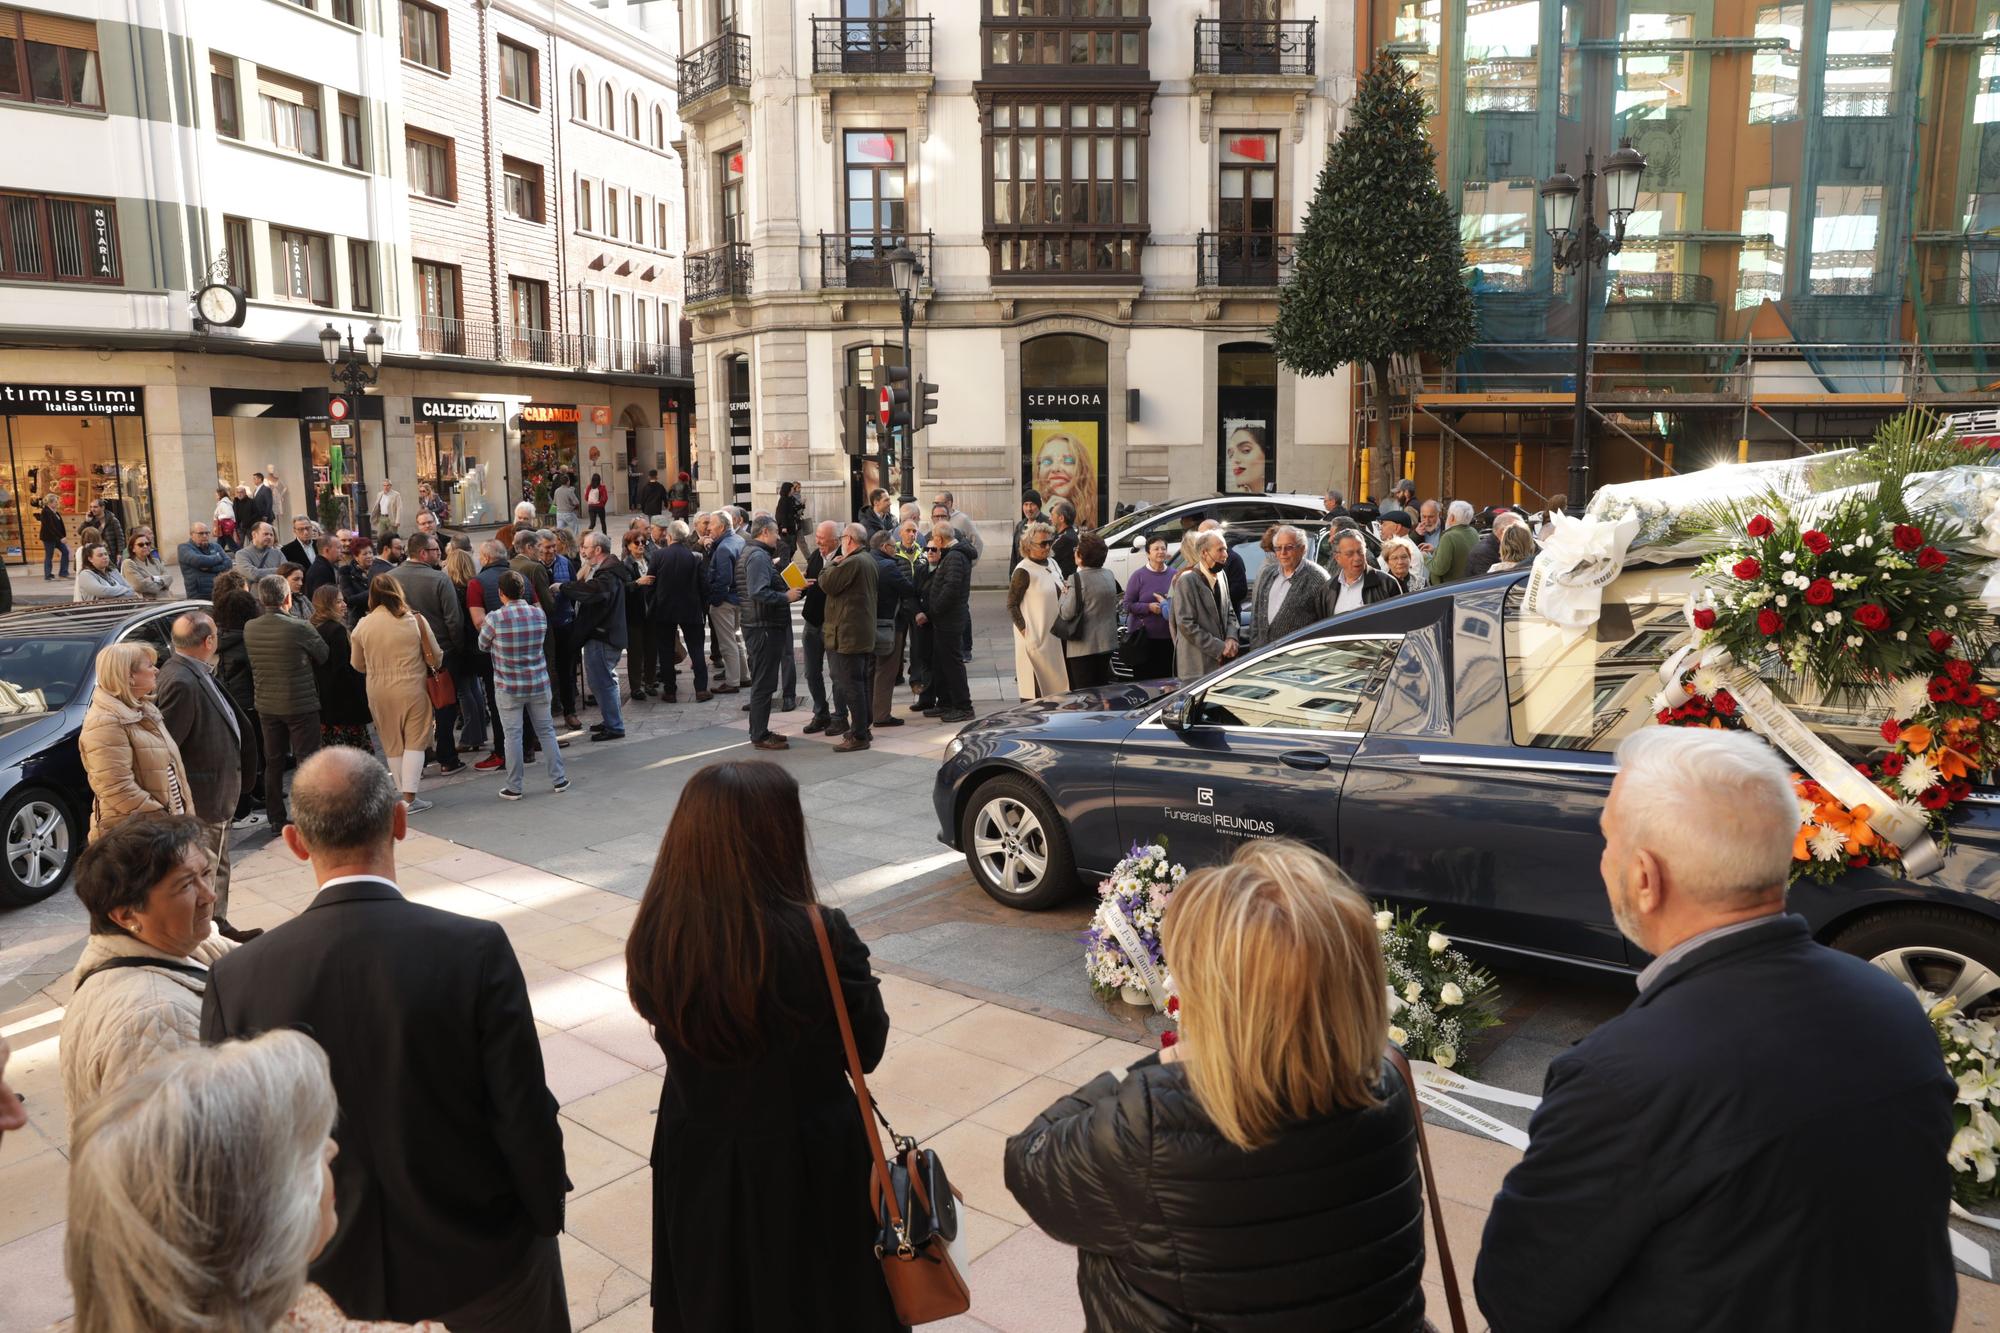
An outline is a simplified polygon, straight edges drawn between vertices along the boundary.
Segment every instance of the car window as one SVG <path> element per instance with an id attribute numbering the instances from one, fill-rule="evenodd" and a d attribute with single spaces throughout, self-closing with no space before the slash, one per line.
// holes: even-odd
<path id="1" fill-rule="evenodd" d="M 157 616 L 129 628 L 121 638 L 127 642 L 143 642 L 153 647 L 158 663 L 164 663 L 171 652 L 171 632 L 172 616 Z"/>
<path id="2" fill-rule="evenodd" d="M 1190 710 L 1189 725 L 1293 730 L 1366 731 L 1387 669 L 1400 641 L 1396 639 L 1312 641 L 1270 653 L 1210 685 Z"/>
<path id="3" fill-rule="evenodd" d="M 66 705 L 93 675 L 96 639 L 31 639 L 0 639 L 0 717 L 55 711 Z"/>
<path id="4" fill-rule="evenodd" d="M 1511 724 L 1516 745 L 1610 753 L 1623 738 L 1655 718 L 1654 698 L 1662 688 L 1660 667 L 1690 636 L 1683 608 L 1692 585 L 1688 568 L 1628 571 L 1606 588 L 1601 617 L 1592 631 L 1573 637 L 1523 610 L 1526 583 L 1517 584 L 1507 592 L 1503 627 Z M 1880 747 L 1881 704 L 1864 697 L 1824 697 L 1807 685 L 1783 676 L 1772 657 L 1759 670 L 1766 685 L 1845 759 L 1860 760 Z"/>

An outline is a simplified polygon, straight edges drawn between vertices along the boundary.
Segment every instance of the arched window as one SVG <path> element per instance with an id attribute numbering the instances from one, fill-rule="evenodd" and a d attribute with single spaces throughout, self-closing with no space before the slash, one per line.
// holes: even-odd
<path id="1" fill-rule="evenodd" d="M 587 74 L 579 70 L 575 77 L 572 116 L 578 119 L 587 120 L 589 113 L 589 83 Z"/>
<path id="2" fill-rule="evenodd" d="M 608 81 L 601 89 L 601 123 L 605 129 L 616 131 L 615 105 L 615 93 Z"/>
<path id="3" fill-rule="evenodd" d="M 640 123 L 639 100 L 636 95 L 629 95 L 627 105 L 627 136 L 636 142 L 640 137 Z"/>
<path id="4" fill-rule="evenodd" d="M 652 113 L 652 146 L 657 149 L 664 149 L 666 144 L 664 126 L 664 115 L 662 107 L 654 106 Z"/>

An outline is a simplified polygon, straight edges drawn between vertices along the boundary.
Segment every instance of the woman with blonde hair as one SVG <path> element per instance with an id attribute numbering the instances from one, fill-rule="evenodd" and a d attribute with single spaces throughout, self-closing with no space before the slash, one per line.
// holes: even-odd
<path id="1" fill-rule="evenodd" d="M 442 1326 L 348 1321 L 324 1290 L 308 1282 L 308 1267 L 338 1226 L 331 1163 L 337 1149 L 330 1136 L 337 1108 L 326 1055 L 307 1035 L 283 1030 L 213 1047 L 194 1046 L 157 1059 L 88 1105 L 72 1123 L 65 1269 L 76 1298 L 76 1333 L 123 1333 L 169 1329 L 184 1333 L 354 1333 L 414 1328 L 442 1333 Z"/>
<path id="2" fill-rule="evenodd" d="M 1370 906 L 1326 856 L 1294 842 L 1265 839 L 1245 843 L 1228 864 L 1190 873 L 1167 907 L 1161 944 L 1179 994 L 1180 1041 L 1136 1064 L 1122 1081 L 1108 1072 L 1058 1101 L 1005 1146 L 1005 1178 L 1009 1190 L 1046 1233 L 1082 1250 L 1077 1277 L 1088 1330 L 1260 1327 L 1412 1333 L 1424 1327 L 1422 1197 L 1410 1091 L 1383 1058 L 1388 1028 L 1387 981 Z"/>
<path id="3" fill-rule="evenodd" d="M 159 670 L 155 650 L 146 643 L 127 642 L 110 645 L 98 653 L 94 691 L 79 736 L 79 751 L 94 798 L 90 827 L 92 841 L 127 818 L 146 813 L 188 814 L 192 805 L 185 764 L 153 698 Z"/>
<path id="4" fill-rule="evenodd" d="M 432 739 L 435 714 L 426 689 L 427 671 L 444 666 L 443 654 L 422 615 L 408 609 L 400 583 L 390 574 L 377 574 L 368 585 L 368 612 L 350 632 L 350 665 L 365 676 L 368 706 L 391 773 L 396 776 L 410 814 L 430 809 L 433 804 L 417 796 L 426 751 Z"/>
<path id="5" fill-rule="evenodd" d="M 1422 558 L 1416 544 L 1407 536 L 1394 536 L 1382 542 L 1380 558 L 1382 572 L 1395 581 L 1401 595 L 1422 589 L 1414 571 L 1422 567 Z"/>
<path id="6" fill-rule="evenodd" d="M 1063 643 L 1054 633 L 1065 581 L 1051 557 L 1054 531 L 1049 523 L 1035 521 L 1025 524 L 1019 542 L 1020 559 L 1012 572 L 1006 604 L 1014 628 L 1015 668 L 1019 698 L 1028 700 L 1065 692 L 1070 689 Z"/>

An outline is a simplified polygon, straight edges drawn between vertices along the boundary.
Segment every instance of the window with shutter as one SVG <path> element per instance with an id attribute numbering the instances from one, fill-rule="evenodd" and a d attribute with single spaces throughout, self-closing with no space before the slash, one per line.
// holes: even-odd
<path id="1" fill-rule="evenodd" d="M 91 21 L 0 6 L 0 97 L 97 110 L 103 107 L 96 25 Z"/>

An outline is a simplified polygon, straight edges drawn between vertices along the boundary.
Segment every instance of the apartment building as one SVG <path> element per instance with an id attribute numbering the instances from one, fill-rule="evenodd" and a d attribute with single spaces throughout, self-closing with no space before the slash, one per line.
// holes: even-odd
<path id="1" fill-rule="evenodd" d="M 768 505 L 782 480 L 802 480 L 815 515 L 850 513 L 882 474 L 879 456 L 848 457 L 834 403 L 842 386 L 871 387 L 904 356 L 899 305 L 886 257 L 905 245 L 922 261 L 909 356 L 919 375 L 942 386 L 938 424 L 917 434 L 915 481 L 920 493 L 948 486 L 971 512 L 1004 530 L 1026 488 L 1073 497 L 1085 522 L 1104 522 L 1116 505 L 1212 491 L 1317 491 L 1342 473 L 1351 427 L 1346 377 L 1298 378 L 1276 364 L 1268 337 L 1292 248 L 1352 74 L 1352 11 L 1314 0 L 992 0 L 919 9 L 900 0 L 686 0 L 680 80 L 691 204 L 687 291 L 701 419 L 696 451 L 709 491 Z"/>
<path id="2" fill-rule="evenodd" d="M 656 214 L 643 242 L 605 244 L 566 211 L 569 144 L 601 174 L 678 194 L 672 54 L 573 0 L 418 3 L 413 0 L 163 0 L 140 21 L 114 0 L 37 0 L 35 7 L 0 5 L 0 129 L 13 149 L 0 163 L 0 474 L 14 500 L 0 507 L 0 550 L 15 561 L 40 555 L 32 506 L 51 492 L 72 516 L 100 497 L 161 530 L 163 542 L 213 510 L 216 489 L 276 469 L 295 509 L 356 526 L 383 477 L 412 498 L 423 483 L 447 497 L 456 524 L 494 524 L 559 469 L 601 472 L 620 498 L 624 473 L 671 462 L 670 438 L 689 415 L 685 352 L 678 344 L 680 213 Z M 586 67 L 658 116 L 613 134 L 572 117 L 566 81 Z M 328 326 L 359 353 L 379 337 L 379 382 L 341 411 L 320 343 Z M 584 292 L 644 302 L 649 321 L 609 331 L 588 322 Z M 228 288 L 204 311 L 194 299 L 210 287 Z"/>

